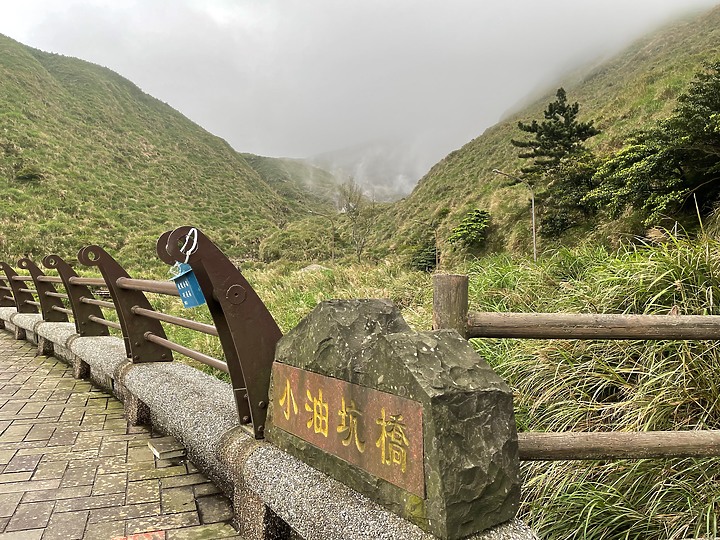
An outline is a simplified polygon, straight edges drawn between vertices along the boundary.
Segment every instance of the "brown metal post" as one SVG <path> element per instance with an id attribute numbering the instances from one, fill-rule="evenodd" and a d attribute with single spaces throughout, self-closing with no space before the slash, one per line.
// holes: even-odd
<path id="1" fill-rule="evenodd" d="M 162 361 L 173 361 L 171 350 L 163 346 L 146 340 L 144 336 L 148 332 L 164 339 L 166 337 L 163 327 L 159 321 L 137 315 L 131 310 L 135 306 L 151 310 L 152 306 L 141 291 L 124 289 L 118 286 L 117 282 L 121 278 L 130 278 L 127 273 L 108 253 L 99 246 L 93 245 L 81 249 L 78 255 L 78 260 L 85 265 L 98 267 L 106 283 L 117 312 L 126 346 L 126 352 L 133 363 L 138 363 Z"/>
<path id="2" fill-rule="evenodd" d="M 468 275 L 434 274 L 433 279 L 433 329 L 453 329 L 458 331 L 463 338 L 467 338 L 468 326 L 467 320 L 468 312 Z"/>
<path id="3" fill-rule="evenodd" d="M 263 438 L 267 413 L 270 376 L 276 345 L 282 334 L 275 321 L 259 297 L 241 273 L 219 248 L 202 233 L 197 230 L 197 248 L 189 257 L 187 262 L 191 266 L 201 288 L 218 332 L 229 370 L 239 414 L 244 424 L 252 422 L 254 434 L 257 439 Z M 186 254 L 181 251 L 180 245 L 193 228 L 185 226 L 163 234 L 158 241 L 157 249 L 159 258 L 168 264 L 186 261 Z"/>
<path id="4" fill-rule="evenodd" d="M 77 333 L 81 336 L 87 337 L 104 336 L 109 335 L 109 329 L 105 326 L 94 322 L 90 317 L 104 318 L 100 307 L 83 303 L 81 300 L 83 297 L 93 299 L 92 291 L 86 286 L 71 283 L 71 277 L 79 277 L 69 264 L 56 254 L 46 256 L 43 260 L 43 265 L 49 269 L 53 269 L 57 271 L 62 281 L 69 299 L 69 302 L 72 310 Z"/>
<path id="5" fill-rule="evenodd" d="M 23 283 L 12 279 L 13 277 L 18 276 L 17 272 L 9 265 L 4 262 L 0 262 L 0 267 L 6 274 L 9 285 L 13 291 L 13 295 L 15 302 L 15 306 L 18 313 L 23 313 L 27 314 L 32 313 L 38 313 L 37 307 L 27 302 L 34 302 L 33 294 L 26 292 L 20 290 L 25 288 Z"/>
<path id="6" fill-rule="evenodd" d="M 58 293 L 52 283 L 39 281 L 38 278 L 45 275 L 34 262 L 27 258 L 23 258 L 18 261 L 19 267 L 29 272 L 32 278 L 40 305 L 43 320 L 49 322 L 67 322 L 68 318 L 67 314 L 53 309 L 53 305 L 59 308 L 65 308 L 60 298 L 49 296 L 45 293 Z"/>
<path id="7" fill-rule="evenodd" d="M 12 294 L 12 290 L 4 278 L 0 277 L 0 307 L 15 307 L 15 303 Z"/>

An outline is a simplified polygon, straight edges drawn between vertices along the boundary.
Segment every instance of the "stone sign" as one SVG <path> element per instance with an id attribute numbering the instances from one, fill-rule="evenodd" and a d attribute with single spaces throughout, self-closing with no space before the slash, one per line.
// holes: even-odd
<path id="1" fill-rule="evenodd" d="M 451 540 L 464 538 L 511 519 L 518 509 L 520 490 L 518 449 L 511 390 L 456 331 L 412 332 L 393 303 L 383 300 L 325 301 L 278 342 L 272 373 L 266 438 L 275 445 L 440 538 Z"/>
<path id="2" fill-rule="evenodd" d="M 299 369 L 278 363 L 275 370 L 276 384 L 272 398 L 275 409 L 274 423 L 278 427 L 332 454 L 420 497 L 425 497 L 422 410 L 422 404 L 401 397 Z"/>

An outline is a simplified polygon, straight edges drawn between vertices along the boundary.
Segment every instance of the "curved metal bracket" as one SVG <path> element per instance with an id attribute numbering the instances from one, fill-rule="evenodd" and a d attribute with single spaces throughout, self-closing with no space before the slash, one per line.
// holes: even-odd
<path id="1" fill-rule="evenodd" d="M 16 308 L 18 313 L 38 313 L 37 307 L 27 302 L 34 302 L 34 296 L 30 293 L 24 292 L 19 289 L 25 288 L 22 282 L 16 281 L 11 278 L 18 276 L 17 272 L 9 265 L 4 262 L 0 262 L 0 267 L 5 273 L 7 277 L 9 285 L 12 290 Z"/>
<path id="2" fill-rule="evenodd" d="M 53 309 L 53 305 L 59 308 L 65 308 L 61 299 L 56 297 L 45 294 L 50 293 L 58 294 L 52 283 L 39 281 L 38 278 L 45 275 L 35 263 L 28 258 L 23 258 L 18 261 L 18 266 L 23 269 L 28 271 L 32 277 L 40 306 L 43 320 L 47 322 L 68 322 L 67 314 Z"/>
<path id="3" fill-rule="evenodd" d="M 254 434 L 257 439 L 263 439 L 267 412 L 270 377 L 276 344 L 283 335 L 271 314 L 241 273 L 219 248 L 202 233 L 197 230 L 197 249 L 190 256 L 188 262 L 198 280 L 219 335 L 229 370 L 238 411 L 243 423 L 252 422 Z M 158 239 L 157 250 L 159 258 L 168 264 L 186 261 L 186 254 L 180 251 L 180 246 L 193 227 L 184 226 L 165 233 Z"/>
<path id="4" fill-rule="evenodd" d="M 98 267 L 107 285 L 117 312 L 125 342 L 127 355 L 135 363 L 166 361 L 172 361 L 172 354 L 170 350 L 163 346 L 145 340 L 145 333 L 149 332 L 164 339 L 166 335 L 160 321 L 139 316 L 133 313 L 133 306 L 151 310 L 154 309 L 141 291 L 124 289 L 118 285 L 118 279 L 130 277 L 124 269 L 103 249 L 95 244 L 81 249 L 78 254 L 78 260 L 84 265 Z"/>
<path id="5" fill-rule="evenodd" d="M 104 318 L 103 314 L 100 307 L 83 303 L 81 302 L 81 298 L 95 298 L 88 286 L 72 284 L 70 278 L 75 277 L 79 277 L 69 264 L 57 255 L 52 254 L 45 257 L 42 262 L 46 268 L 56 270 L 62 281 L 70 302 L 71 308 L 73 312 L 76 331 L 80 336 L 88 337 L 93 336 L 109 336 L 109 329 L 105 326 L 95 322 L 88 317 L 93 316 L 100 318 Z"/>

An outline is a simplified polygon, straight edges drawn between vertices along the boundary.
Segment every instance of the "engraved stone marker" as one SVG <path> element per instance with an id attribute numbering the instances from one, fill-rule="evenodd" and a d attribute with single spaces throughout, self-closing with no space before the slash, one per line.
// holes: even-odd
<path id="1" fill-rule="evenodd" d="M 511 390 L 455 331 L 413 333 L 393 304 L 384 300 L 325 301 L 279 342 L 272 374 L 267 438 L 274 444 L 439 537 L 452 540 L 462 538 L 513 518 L 519 503 L 518 452 Z"/>

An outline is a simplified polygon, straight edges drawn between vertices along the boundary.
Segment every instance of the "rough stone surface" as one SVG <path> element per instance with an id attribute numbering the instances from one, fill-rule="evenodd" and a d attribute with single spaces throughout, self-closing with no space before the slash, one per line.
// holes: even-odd
<path id="1" fill-rule="evenodd" d="M 112 391 L 114 374 L 119 365 L 127 360 L 123 339 L 111 336 L 101 336 L 99 337 L 79 337 L 69 340 L 70 351 L 80 359 L 90 365 L 90 372 L 91 380 L 104 389 Z"/>
<path id="2" fill-rule="evenodd" d="M 294 531 L 305 540 L 433 540 L 434 536 L 376 504 L 364 496 L 269 444 L 264 444 L 249 457 L 243 468 L 246 482 L 275 513 L 293 526 Z M 469 536 L 467 540 L 538 540 L 531 529 L 518 520 L 512 520 L 477 534 Z"/>
<path id="3" fill-rule="evenodd" d="M 14 307 L 0 307 L 0 318 L 1 320 L 10 322 L 13 315 L 17 314 L 17 309 Z"/>
<path id="4" fill-rule="evenodd" d="M 42 315 L 38 314 L 18 313 L 12 317 L 12 323 L 17 326 L 31 332 L 35 333 L 35 326 L 39 323 L 43 323 Z"/>
<path id="5" fill-rule="evenodd" d="M 36 326 L 35 330 L 38 335 L 64 347 L 72 336 L 77 335 L 74 323 L 60 322 L 43 322 Z"/>
<path id="6" fill-rule="evenodd" d="M 400 515 L 442 538 L 462 538 L 514 518 L 519 504 L 520 488 L 517 437 L 510 389 L 455 331 L 412 333 L 391 302 L 376 300 L 323 302 L 278 344 L 276 361 L 420 402 L 424 410 L 423 427 L 426 495 L 423 499 L 351 465 L 272 425 L 274 403 L 270 404 L 269 440 L 306 462 L 338 479 Z"/>
<path id="7" fill-rule="evenodd" d="M 240 425 L 232 390 L 230 385 L 187 365 L 175 363 L 149 363 L 145 364 L 131 364 L 119 378 L 129 392 L 148 407 L 152 424 L 165 434 L 175 437 L 188 450 L 188 457 L 202 469 L 216 472 L 219 476 L 214 478 L 226 491 L 231 483 L 230 472 L 218 461 L 218 449 L 223 434 Z"/>

